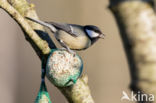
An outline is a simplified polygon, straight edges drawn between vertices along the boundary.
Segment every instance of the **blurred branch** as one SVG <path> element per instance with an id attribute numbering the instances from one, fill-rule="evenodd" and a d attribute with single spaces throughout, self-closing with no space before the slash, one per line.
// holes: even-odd
<path id="1" fill-rule="evenodd" d="M 32 4 L 27 3 L 27 1 L 25 0 L 0 0 L 0 7 L 6 11 L 20 26 L 22 29 L 24 33 L 26 38 L 32 46 L 41 60 L 42 57 L 47 58 L 47 55 L 50 53 L 51 49 L 57 48 L 53 42 L 50 38 L 48 34 L 47 34 L 42 26 L 38 24 L 25 20 L 24 17 L 29 17 L 33 18 L 38 19 L 38 17 L 34 9 L 34 5 Z M 63 88 L 59 88 L 69 101 L 71 103 L 94 103 L 90 93 L 90 90 L 87 83 L 87 79 L 89 79 L 85 76 L 79 78 L 76 84 L 70 87 Z M 46 39 L 47 38 L 49 39 Z"/>
<path id="2" fill-rule="evenodd" d="M 130 68 L 132 81 L 131 82 L 131 89 L 135 91 L 136 93 L 140 91 L 147 94 L 154 94 L 155 98 L 156 96 L 156 15 L 152 6 L 149 0 L 110 0 L 110 8 L 116 18 L 116 20 L 120 29 L 121 35 L 127 56 Z"/>

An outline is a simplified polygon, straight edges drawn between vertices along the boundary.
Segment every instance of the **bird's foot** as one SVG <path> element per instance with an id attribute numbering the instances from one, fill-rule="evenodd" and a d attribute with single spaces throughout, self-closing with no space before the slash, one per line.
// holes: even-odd
<path id="1" fill-rule="evenodd" d="M 67 49 L 67 51 L 75 57 L 76 56 L 76 52 L 70 49 Z"/>
<path id="2" fill-rule="evenodd" d="M 67 49 L 65 48 L 58 48 L 63 51 L 66 50 L 67 52 Z"/>
<path id="3" fill-rule="evenodd" d="M 59 40 L 63 47 L 66 47 L 61 49 L 63 50 L 64 49 L 67 51 L 71 54 L 73 54 L 74 57 L 76 54 L 76 52 L 75 52 L 68 47 L 64 42 L 63 40 Z"/>
<path id="4" fill-rule="evenodd" d="M 75 52 L 69 48 L 60 48 L 60 50 L 64 50 L 71 54 L 75 57 L 76 53 L 77 52 Z"/>

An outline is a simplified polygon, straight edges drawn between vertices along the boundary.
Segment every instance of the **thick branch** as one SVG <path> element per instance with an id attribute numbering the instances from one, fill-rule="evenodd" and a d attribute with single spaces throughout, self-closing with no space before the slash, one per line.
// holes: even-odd
<path id="1" fill-rule="evenodd" d="M 78 80 L 76 84 L 70 87 L 63 88 L 59 88 L 66 97 L 70 103 L 94 103 L 94 101 L 91 95 L 91 94 L 88 84 L 88 77 L 85 75 L 80 78 Z"/>
<path id="2" fill-rule="evenodd" d="M 138 0 L 125 0 L 124 2 L 116 3 L 116 5 L 111 5 L 111 9 L 115 16 L 118 24 L 120 28 L 121 36 L 126 50 L 130 68 L 131 72 L 131 76 L 132 80 L 131 85 L 131 89 L 137 92 L 139 90 L 144 93 L 150 94 L 154 94 L 156 98 L 156 16 L 154 12 L 154 10 L 150 4 L 150 3 L 144 1 Z M 111 1 L 114 2 L 114 0 Z"/>

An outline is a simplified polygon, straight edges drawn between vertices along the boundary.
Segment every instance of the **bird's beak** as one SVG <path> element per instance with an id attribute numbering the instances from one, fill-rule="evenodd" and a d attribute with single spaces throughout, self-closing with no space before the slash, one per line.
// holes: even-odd
<path id="1" fill-rule="evenodd" d="M 104 39 L 105 35 L 104 34 L 100 34 L 99 37 L 103 39 Z"/>

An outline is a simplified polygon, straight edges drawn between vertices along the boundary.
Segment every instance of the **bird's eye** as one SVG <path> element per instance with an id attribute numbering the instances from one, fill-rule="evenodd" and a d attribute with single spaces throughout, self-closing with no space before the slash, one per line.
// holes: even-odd
<path id="1" fill-rule="evenodd" d="M 98 30 L 94 30 L 94 32 L 99 33 L 99 31 Z"/>
<path id="2" fill-rule="evenodd" d="M 99 30 L 94 30 L 95 32 L 100 34 L 103 33 Z"/>

